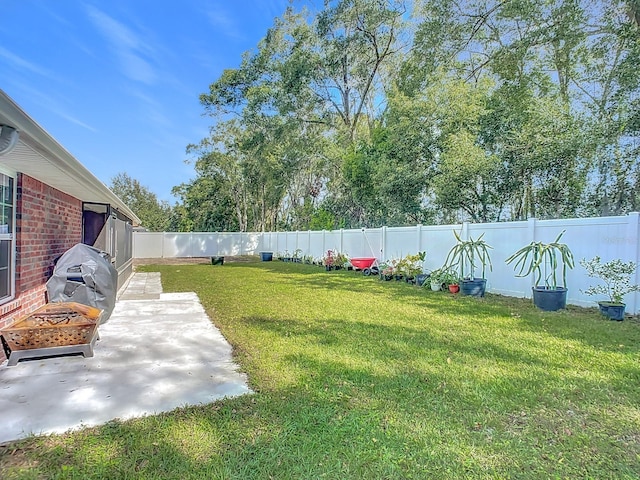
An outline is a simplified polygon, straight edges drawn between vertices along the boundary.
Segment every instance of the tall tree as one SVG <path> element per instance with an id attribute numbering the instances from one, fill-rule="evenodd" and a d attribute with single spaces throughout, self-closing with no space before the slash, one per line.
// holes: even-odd
<path id="1" fill-rule="evenodd" d="M 636 0 L 491 0 L 325 0 L 317 12 L 290 9 L 274 23 L 256 49 L 245 54 L 238 68 L 226 70 L 199 99 L 213 122 L 210 136 L 189 150 L 195 157 L 197 179 L 176 191 L 186 203 L 174 211 L 184 228 L 217 224 L 222 214 L 235 217 L 225 224 L 248 230 L 436 222 L 524 219 L 533 216 L 546 218 L 593 214 L 617 214 L 640 208 L 640 69 L 640 42 Z M 201 215 L 192 207 L 216 201 L 210 204 L 210 215 Z M 191 224 L 184 217 L 190 210 L 195 216 Z"/>
<path id="2" fill-rule="evenodd" d="M 127 173 L 121 172 L 111 179 L 111 184 L 110 188 L 119 198 L 123 200 L 140 219 L 143 227 L 149 229 L 147 230 L 160 232 L 169 230 L 171 214 L 171 208 L 167 202 L 159 201 L 156 195 L 147 188 L 141 185 L 139 181 L 130 177 Z"/>

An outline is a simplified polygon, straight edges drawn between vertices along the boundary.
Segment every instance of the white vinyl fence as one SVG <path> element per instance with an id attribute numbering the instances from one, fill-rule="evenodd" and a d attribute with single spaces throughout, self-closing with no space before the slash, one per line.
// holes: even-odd
<path id="1" fill-rule="evenodd" d="M 512 265 L 506 265 L 504 260 L 521 247 L 533 241 L 552 242 L 562 230 L 566 231 L 561 241 L 569 246 L 576 260 L 576 267 L 568 273 L 568 303 L 593 307 L 595 301 L 604 299 L 584 295 L 582 291 L 600 280 L 587 277 L 579 262 L 583 258 L 590 259 L 599 254 L 603 262 L 618 258 L 626 262 L 640 263 L 640 214 L 635 212 L 625 216 L 551 220 L 535 220 L 482 224 L 465 223 L 461 225 L 396 227 L 323 231 L 244 233 L 163 233 L 135 232 L 133 240 L 134 258 L 192 257 L 230 255 L 257 255 L 262 251 L 293 254 L 297 249 L 301 255 L 321 257 L 329 250 L 339 251 L 351 257 L 376 257 L 380 262 L 426 250 L 425 270 L 430 271 L 441 266 L 455 241 L 453 230 L 459 232 L 464 240 L 470 237 L 476 239 L 484 233 L 484 239 L 491 247 L 492 271 L 486 272 L 488 292 L 517 297 L 531 297 L 532 277 L 516 278 Z M 627 313 L 640 314 L 640 292 L 626 295 Z M 631 283 L 640 284 L 640 273 L 637 269 Z"/>

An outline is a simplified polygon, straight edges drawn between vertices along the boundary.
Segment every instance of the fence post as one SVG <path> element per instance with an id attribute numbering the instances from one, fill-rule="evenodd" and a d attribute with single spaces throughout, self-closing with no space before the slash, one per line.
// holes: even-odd
<path id="1" fill-rule="evenodd" d="M 416 237 L 417 242 L 416 243 L 416 252 L 420 252 L 421 251 L 422 237 L 422 224 L 417 224 L 416 227 L 416 233 L 417 233 Z"/>
<path id="2" fill-rule="evenodd" d="M 166 233 L 162 233 L 160 234 L 161 242 L 161 258 L 164 258 L 165 246 L 165 239 Z"/>
<path id="3" fill-rule="evenodd" d="M 535 242 L 537 237 L 537 227 L 536 223 L 537 221 L 535 217 L 532 217 L 527 219 L 527 227 L 528 237 L 531 242 Z M 535 287 L 535 275 L 529 275 L 530 281 L 530 287 Z M 525 297 L 530 299 L 533 294 L 532 291 L 530 292 L 525 292 Z"/>
<path id="4" fill-rule="evenodd" d="M 326 251 L 326 231 L 324 228 L 322 231 L 322 251 L 321 258 L 324 258 L 324 255 Z"/>
<path id="5" fill-rule="evenodd" d="M 460 236 L 463 241 L 465 241 L 469 240 L 469 222 L 464 222 L 462 223 L 461 228 L 461 234 Z"/>
<path id="6" fill-rule="evenodd" d="M 344 230 L 342 227 L 340 230 L 340 250 L 339 248 L 340 253 L 343 253 L 344 251 L 343 242 Z"/>
<path id="7" fill-rule="evenodd" d="M 387 247 L 387 226 L 383 226 L 382 229 L 381 253 L 381 261 L 385 262 L 385 258 Z"/>
<path id="8" fill-rule="evenodd" d="M 632 285 L 640 284 L 640 269 L 636 266 L 640 265 L 640 245 L 637 244 L 640 240 L 640 212 L 630 212 L 627 217 L 628 225 L 627 223 L 628 240 L 630 247 L 636 246 L 631 259 L 636 265 L 635 275 L 630 280 Z M 627 311 L 635 315 L 639 313 L 640 307 L 639 303 L 640 292 L 633 292 L 630 299 L 630 304 L 628 307 Z"/>

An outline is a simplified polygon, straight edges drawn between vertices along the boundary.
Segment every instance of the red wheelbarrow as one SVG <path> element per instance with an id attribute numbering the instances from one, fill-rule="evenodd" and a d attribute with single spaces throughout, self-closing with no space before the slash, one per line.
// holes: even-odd
<path id="1" fill-rule="evenodd" d="M 374 275 L 378 275 L 379 271 L 377 264 L 377 259 L 374 257 L 362 257 L 358 258 L 351 258 L 350 260 L 351 264 L 354 268 L 362 270 L 363 275 L 367 276 Z"/>

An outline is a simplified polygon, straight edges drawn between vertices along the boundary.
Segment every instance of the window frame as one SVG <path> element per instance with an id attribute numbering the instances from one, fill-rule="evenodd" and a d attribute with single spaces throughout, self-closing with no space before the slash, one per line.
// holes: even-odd
<path id="1" fill-rule="evenodd" d="M 13 186 L 12 193 L 12 232 L 8 233 L 0 233 L 0 240 L 9 240 L 9 266 L 10 273 L 8 281 L 9 293 L 6 297 L 0 298 L 0 306 L 16 299 L 16 273 L 17 239 L 17 222 L 16 224 L 17 204 L 18 176 L 17 172 L 7 168 L 0 163 L 0 174 L 12 179 Z"/>

